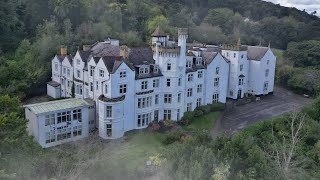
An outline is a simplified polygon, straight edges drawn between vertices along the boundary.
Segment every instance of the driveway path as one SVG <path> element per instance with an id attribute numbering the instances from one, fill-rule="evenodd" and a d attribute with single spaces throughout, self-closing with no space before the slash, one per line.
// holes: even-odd
<path id="1" fill-rule="evenodd" d="M 211 134 L 214 138 L 222 134 L 233 135 L 249 125 L 254 123 L 260 121 L 268 119 L 272 117 L 279 116 L 286 113 L 295 111 L 300 109 L 307 104 L 311 102 L 311 99 L 305 98 L 299 95 L 293 93 L 287 90 L 282 88 L 276 87 L 273 95 L 262 97 L 260 101 L 254 102 L 244 105 L 240 106 L 236 106 L 232 108 L 227 108 L 227 109 L 216 122 L 212 130 L 211 129 Z"/>

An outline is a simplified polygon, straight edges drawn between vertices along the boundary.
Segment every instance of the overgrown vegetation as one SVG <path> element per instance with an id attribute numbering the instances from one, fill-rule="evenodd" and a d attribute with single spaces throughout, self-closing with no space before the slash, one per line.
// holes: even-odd
<path id="1" fill-rule="evenodd" d="M 126 44 L 130 46 L 143 46 L 149 44 L 150 34 L 158 24 L 176 40 L 176 27 L 189 27 L 189 42 L 196 41 L 209 44 L 234 43 L 240 36 L 243 44 L 254 45 L 261 44 L 266 45 L 270 42 L 273 47 L 285 50 L 290 42 L 300 42 L 306 40 L 320 40 L 320 32 L 319 28 L 320 21 L 318 17 L 296 9 L 283 7 L 259 0 L 215 0 L 185 1 L 175 0 L 171 1 L 165 0 L 123 0 L 119 1 L 111 0 L 13 0 L 0 3 L 0 86 L 0 94 L 19 95 L 22 99 L 27 95 L 36 95 L 42 93 L 46 83 L 50 78 L 50 61 L 59 48 L 61 44 L 65 44 L 72 55 L 82 44 L 90 44 L 108 37 L 118 38 L 122 44 Z M 314 49 L 317 44 L 313 44 Z"/>
<path id="2" fill-rule="evenodd" d="M 309 40 L 311 41 L 295 42 L 289 43 L 288 48 L 285 52 L 277 50 L 273 50 L 277 56 L 277 60 L 276 77 L 277 83 L 282 86 L 291 89 L 300 94 L 306 94 L 312 96 L 317 96 L 320 90 L 320 70 L 319 61 L 320 55 L 316 52 L 319 52 L 320 42 L 315 40 Z"/>
<path id="3" fill-rule="evenodd" d="M 319 107 L 320 98 L 313 104 L 306 108 L 301 112 L 287 115 L 258 123 L 248 128 L 241 132 L 233 138 L 223 137 L 213 140 L 206 134 L 200 134 L 194 137 L 185 143 L 177 143 L 174 147 L 167 151 L 166 158 L 170 159 L 169 164 L 166 169 L 164 177 L 169 177 L 173 179 L 320 179 L 319 162 L 319 144 L 320 134 L 319 130 L 320 126 L 319 118 L 320 106 Z"/>

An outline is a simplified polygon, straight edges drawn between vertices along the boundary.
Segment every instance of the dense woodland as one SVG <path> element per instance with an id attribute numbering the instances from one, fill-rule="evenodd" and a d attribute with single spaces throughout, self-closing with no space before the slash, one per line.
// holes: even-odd
<path id="1" fill-rule="evenodd" d="M 295 42 L 299 44 L 292 44 L 288 47 L 293 50 L 298 47 L 301 53 L 310 58 L 313 63 L 305 64 L 299 60 L 295 63 L 297 55 L 291 55 L 289 51 L 287 56 L 293 63 L 287 65 L 291 67 L 297 66 L 302 67 L 315 65 L 318 57 L 316 49 L 320 39 L 320 20 L 317 16 L 292 8 L 288 8 L 258 0 L 175 0 L 171 1 L 165 0 L 12 0 L 0 1 L 0 94 L 17 95 L 22 98 L 28 95 L 37 95 L 39 87 L 44 87 L 46 82 L 50 79 L 50 61 L 57 52 L 61 44 L 67 45 L 70 53 L 74 54 L 75 50 L 85 44 L 90 44 L 108 37 L 118 38 L 122 44 L 133 46 L 144 46 L 149 45 L 150 35 L 157 25 L 161 25 L 164 30 L 171 35 L 171 38 L 176 39 L 177 27 L 189 27 L 189 42 L 195 41 L 210 44 L 234 43 L 240 36 L 243 44 L 254 45 L 262 44 L 266 46 L 270 43 L 273 48 L 285 50 L 290 42 Z M 286 86 L 296 88 L 300 87 L 293 86 L 294 82 L 287 82 L 287 78 L 280 81 Z M 289 73 L 293 74 L 300 69 L 291 70 L 279 69 L 280 74 Z M 299 46 L 303 46 L 307 43 L 311 43 L 312 49 L 307 48 L 303 52 Z M 313 86 L 308 92 L 314 94 Z M 294 80 L 300 77 L 289 77 Z"/>
<path id="2" fill-rule="evenodd" d="M 292 8 L 288 8 L 257 0 L 116 0 L 5 0 L 0 2 L 0 179 L 42 179 L 59 177 L 75 166 L 74 162 L 90 163 L 90 159 L 77 159 L 69 154 L 61 151 L 43 151 L 26 132 L 26 124 L 21 107 L 21 100 L 39 94 L 38 90 L 50 79 L 50 65 L 52 57 L 57 53 L 61 44 L 67 45 L 71 55 L 83 44 L 90 44 L 108 37 L 120 39 L 121 44 L 132 46 L 149 46 L 150 35 L 157 25 L 161 25 L 171 38 L 176 39 L 176 27 L 189 27 L 189 42 L 195 41 L 210 44 L 234 43 L 240 36 L 243 44 L 254 45 L 266 45 L 270 42 L 278 59 L 276 80 L 278 84 L 304 94 L 317 96 L 320 89 L 320 20 L 317 16 Z M 320 102 L 319 98 L 315 103 L 298 114 L 286 116 L 255 125 L 233 138 L 224 137 L 214 140 L 204 135 L 196 136 L 185 143 L 179 143 L 164 154 L 164 158 L 171 159 L 165 169 L 163 175 L 179 179 L 320 179 L 320 144 Z M 292 132 L 298 132 L 297 136 L 293 136 Z M 296 143 L 292 146 L 293 138 Z"/>

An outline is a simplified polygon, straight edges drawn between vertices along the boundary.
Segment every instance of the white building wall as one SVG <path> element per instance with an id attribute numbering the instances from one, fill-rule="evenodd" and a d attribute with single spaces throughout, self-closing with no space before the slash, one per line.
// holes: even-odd
<path id="1" fill-rule="evenodd" d="M 34 136 L 36 141 L 44 148 L 46 148 L 58 145 L 88 137 L 89 133 L 89 119 L 91 119 L 94 117 L 89 116 L 89 106 L 81 106 L 83 107 L 79 107 L 71 109 L 66 109 L 62 111 L 48 112 L 42 114 L 36 115 L 31 111 L 29 111 L 27 107 L 25 111 L 26 113 L 26 117 L 29 121 L 27 126 L 28 128 L 29 133 Z M 66 111 L 71 111 L 71 123 L 66 122 L 58 123 L 57 122 L 57 113 L 64 112 L 68 112 Z M 58 133 L 60 128 L 65 130 L 69 128 L 70 128 L 71 132 L 71 138 L 67 138 L 62 140 L 57 141 L 59 140 L 57 138 L 59 133 Z M 52 115 L 50 114 L 55 114 L 55 124 L 51 125 L 45 125 L 45 119 L 46 115 Z M 81 109 L 81 122 L 77 121 L 79 120 L 74 121 L 73 119 L 73 115 L 72 114 L 73 110 L 79 110 L 77 109 Z M 55 140 L 54 142 L 46 143 L 46 133 L 48 132 L 54 132 Z M 80 125 L 82 129 L 81 133 L 82 134 L 75 137 L 74 138 L 73 132 L 75 129 L 75 127 L 79 127 Z"/>
<path id="2" fill-rule="evenodd" d="M 224 59 L 220 53 L 219 53 L 212 62 L 208 65 L 205 76 L 205 85 L 204 89 L 205 93 L 205 104 L 209 104 L 213 103 L 213 94 L 219 94 L 219 102 L 222 103 L 226 103 L 229 79 L 229 63 Z M 219 78 L 219 86 L 217 87 L 214 86 L 214 80 L 215 78 Z M 216 74 L 216 70 L 217 66 L 219 68 L 219 72 L 220 73 Z"/>

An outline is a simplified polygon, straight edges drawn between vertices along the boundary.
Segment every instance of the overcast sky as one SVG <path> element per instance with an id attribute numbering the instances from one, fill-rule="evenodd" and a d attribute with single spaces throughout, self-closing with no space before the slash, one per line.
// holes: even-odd
<path id="1" fill-rule="evenodd" d="M 319 15 L 320 13 L 320 0 L 265 0 L 263 1 L 268 1 L 272 2 L 276 4 L 279 4 L 283 6 L 292 7 L 296 7 L 297 9 L 304 10 L 304 8 L 307 12 L 311 13 L 309 12 L 317 11 L 317 15 Z"/>

